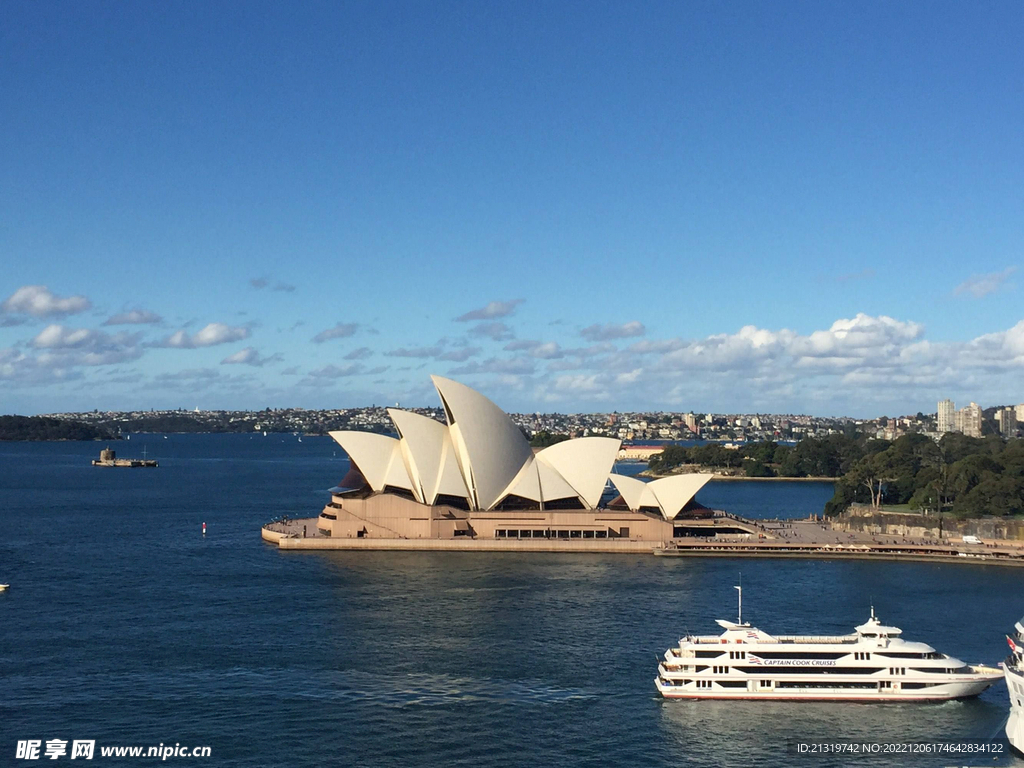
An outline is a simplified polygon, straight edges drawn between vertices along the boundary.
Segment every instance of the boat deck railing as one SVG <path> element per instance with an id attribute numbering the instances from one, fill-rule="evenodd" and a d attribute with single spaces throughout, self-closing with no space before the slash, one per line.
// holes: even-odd
<path id="1" fill-rule="evenodd" d="M 859 639 L 857 634 L 843 636 L 772 636 L 768 638 L 757 640 L 749 644 L 765 643 L 796 644 L 856 644 Z M 695 644 L 722 645 L 729 644 L 723 636 L 692 636 L 684 638 L 684 642 Z"/>

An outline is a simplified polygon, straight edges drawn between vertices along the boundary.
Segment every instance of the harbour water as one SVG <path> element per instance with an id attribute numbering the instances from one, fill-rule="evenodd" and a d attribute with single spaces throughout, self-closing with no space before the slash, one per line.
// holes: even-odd
<path id="1" fill-rule="evenodd" d="M 671 559 L 642 555 L 353 552 L 287 553 L 260 542 L 259 526 L 277 516 L 303 517 L 317 513 L 347 464 L 328 438 L 234 435 L 138 436 L 130 444 L 160 462 L 158 470 L 110 472 L 90 467 L 97 443 L 0 443 L 0 582 L 13 585 L 0 599 L 0 765 L 12 764 L 17 739 L 90 739 L 109 745 L 209 745 L 217 766 L 798 765 L 1024 765 L 1009 756 L 802 757 L 792 751 L 796 741 L 902 742 L 971 739 L 1001 742 L 1008 697 L 1001 684 L 975 700 L 934 705 L 816 704 L 663 701 L 653 688 L 657 657 L 685 631 L 714 633 L 714 619 L 734 617 L 736 579 L 742 570 L 745 618 L 769 632 L 844 633 L 865 619 L 872 602 L 882 619 L 965 661 L 995 663 L 1004 657 L 1004 635 L 1024 610 L 1018 570 L 974 565 L 768 560 Z M 698 500 L 745 515 L 770 517 L 818 513 L 832 491 L 812 483 L 711 483 Z"/>

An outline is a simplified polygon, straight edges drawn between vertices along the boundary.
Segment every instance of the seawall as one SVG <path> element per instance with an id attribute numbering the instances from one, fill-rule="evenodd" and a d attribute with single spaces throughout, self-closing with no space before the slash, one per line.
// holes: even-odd
<path id="1" fill-rule="evenodd" d="M 443 551 L 481 552 L 552 552 L 622 553 L 649 554 L 660 544 L 633 540 L 574 540 L 570 543 L 563 543 L 556 540 L 530 540 L 512 539 L 506 540 L 461 538 L 451 539 L 402 539 L 368 538 L 344 539 L 321 537 L 302 538 L 282 536 L 275 542 L 281 550 L 317 550 L 321 551 L 340 550 Z M 272 542 L 265 532 L 263 538 Z"/>
<path id="2" fill-rule="evenodd" d="M 969 519 L 959 519 L 947 514 L 942 515 L 878 511 L 866 505 L 853 505 L 832 521 L 832 527 L 836 530 L 858 533 L 940 539 L 961 538 L 965 535 L 973 535 L 985 540 L 1024 541 L 1024 519 L 1016 518 L 988 517 Z"/>

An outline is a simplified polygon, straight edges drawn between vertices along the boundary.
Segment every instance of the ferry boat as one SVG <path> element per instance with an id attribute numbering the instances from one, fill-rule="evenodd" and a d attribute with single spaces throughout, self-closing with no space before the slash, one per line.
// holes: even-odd
<path id="1" fill-rule="evenodd" d="M 1004 672 L 1010 699 L 1010 711 L 1006 726 L 1006 735 L 1012 747 L 1017 751 L 1024 755 L 1024 616 L 1015 625 L 1016 634 L 1014 638 L 1007 637 L 1011 653 L 1004 663 Z"/>
<path id="2" fill-rule="evenodd" d="M 681 639 L 678 647 L 668 649 L 658 668 L 656 687 L 665 698 L 861 701 L 940 701 L 977 696 L 1000 679 L 1004 673 L 997 668 L 968 664 L 939 652 L 926 643 L 905 641 L 899 628 L 880 623 L 872 607 L 869 621 L 856 627 L 853 634 L 838 636 L 773 636 L 742 621 L 742 608 L 737 622 L 716 620 L 725 631 L 719 636 L 688 636 Z"/>

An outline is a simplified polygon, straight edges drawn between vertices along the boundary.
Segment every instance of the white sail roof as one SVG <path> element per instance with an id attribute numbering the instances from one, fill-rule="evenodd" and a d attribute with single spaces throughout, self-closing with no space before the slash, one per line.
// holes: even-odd
<path id="1" fill-rule="evenodd" d="M 500 494 L 499 501 L 507 496 L 513 495 L 540 503 L 543 498 L 537 464 L 532 455 L 527 462 L 505 490 Z"/>
<path id="2" fill-rule="evenodd" d="M 443 434 L 447 431 L 443 425 L 432 419 L 414 413 L 388 407 L 387 412 L 398 430 L 408 464 L 410 478 L 417 489 L 420 500 L 425 501 L 429 493 L 436 487 L 438 470 L 440 465 Z"/>
<path id="3" fill-rule="evenodd" d="M 630 510 L 636 511 L 643 507 L 656 507 L 660 508 L 660 504 L 649 488 L 650 484 L 636 478 L 612 473 L 609 478 Z"/>
<path id="4" fill-rule="evenodd" d="M 621 441 L 613 438 L 595 437 L 584 437 L 558 443 L 541 450 L 537 455 L 537 460 L 551 468 L 573 488 L 587 507 L 593 509 L 598 506 L 609 474 L 619 451 Z M 549 495 L 545 489 L 546 498 L 559 498 Z"/>
<path id="5" fill-rule="evenodd" d="M 636 511 L 643 507 L 658 507 L 666 520 L 674 519 L 708 481 L 712 479 L 713 474 L 698 474 L 694 473 L 663 478 L 648 483 L 633 477 L 613 474 L 608 476 L 630 510 Z"/>
<path id="6" fill-rule="evenodd" d="M 475 504 L 479 509 L 489 509 L 501 499 L 502 493 L 532 456 L 532 451 L 524 435 L 505 413 L 486 397 L 462 384 L 439 376 L 431 376 L 432 380 L 442 400 L 453 440 L 461 459 L 461 466 Z"/>
<path id="7" fill-rule="evenodd" d="M 655 480 L 648 484 L 651 492 L 656 496 L 663 513 L 667 519 L 674 519 L 682 510 L 713 477 L 713 474 L 702 474 L 695 473 L 672 476 Z"/>
<path id="8" fill-rule="evenodd" d="M 418 500 L 428 504 L 434 504 L 439 494 L 468 498 L 468 491 L 459 469 L 448 428 L 443 424 L 431 418 L 407 411 L 390 408 L 386 410 L 392 419 L 399 433 L 410 475 Z"/>
<path id="9" fill-rule="evenodd" d="M 385 477 L 385 487 L 393 487 L 411 491 L 418 500 L 423 501 L 410 476 L 399 441 L 395 441 L 395 445 Z"/>
<path id="10" fill-rule="evenodd" d="M 442 454 L 434 498 L 426 503 L 436 503 L 437 497 L 443 495 L 464 498 L 471 507 L 472 501 L 467 485 L 460 469 L 454 445 L 450 435 L 446 433 L 443 443 Z"/>
<path id="11" fill-rule="evenodd" d="M 577 498 L 587 507 L 586 501 L 579 493 L 555 468 L 541 460 L 538 456 L 535 461 L 541 488 L 543 501 L 553 501 L 558 499 Z"/>
<path id="12" fill-rule="evenodd" d="M 386 483 L 388 472 L 392 457 L 399 448 L 399 441 L 391 437 L 369 432 L 347 431 L 333 431 L 328 434 L 349 454 L 351 462 L 355 464 L 374 491 L 381 491 Z"/>

